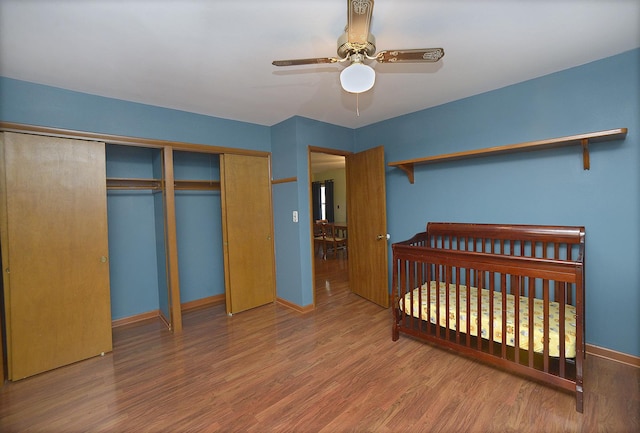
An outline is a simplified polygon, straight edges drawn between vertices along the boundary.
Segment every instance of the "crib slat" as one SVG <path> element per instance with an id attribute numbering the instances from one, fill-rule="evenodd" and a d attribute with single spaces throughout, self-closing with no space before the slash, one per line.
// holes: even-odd
<path id="1" fill-rule="evenodd" d="M 488 327 L 489 353 L 493 355 L 494 351 L 494 328 L 493 324 L 495 319 L 494 302 L 494 293 L 495 289 L 494 278 L 495 276 L 493 272 L 486 272 L 489 279 L 489 320 Z M 479 312 L 480 316 L 480 310 Z"/>
<path id="2" fill-rule="evenodd" d="M 455 301 L 456 305 L 456 310 L 455 314 L 456 318 L 455 328 L 456 330 L 456 343 L 460 345 L 460 333 L 461 335 L 460 326 L 460 268 L 456 266 L 455 270 L 456 290 L 456 297 Z"/>
<path id="3" fill-rule="evenodd" d="M 411 261 L 405 261 L 405 265 L 403 269 L 405 273 L 406 285 L 404 285 L 404 293 L 409 293 L 411 285 L 413 282 L 410 271 L 410 265 Z M 410 322 L 406 325 L 411 327 L 413 323 L 410 317 L 404 316 L 406 321 Z M 412 309 L 412 297 L 411 299 L 412 293 L 409 296 L 409 304 Z M 406 312 L 406 305 L 404 308 Z"/>
<path id="4" fill-rule="evenodd" d="M 433 265 L 427 262 L 426 267 L 426 277 L 425 279 L 427 291 L 426 296 L 428 300 L 430 300 L 432 291 L 430 281 L 434 280 L 433 270 L 432 269 Z M 429 334 L 432 332 L 431 313 L 430 307 L 427 310 L 426 326 L 426 330 Z"/>
<path id="5" fill-rule="evenodd" d="M 508 314 L 507 291 L 507 276 L 503 274 L 501 276 L 502 309 L 502 337 L 501 346 L 502 350 L 501 354 L 502 358 L 506 358 L 507 338 L 507 320 Z"/>
<path id="6" fill-rule="evenodd" d="M 543 353 L 544 371 L 549 373 L 549 354 L 550 346 L 549 348 L 550 340 L 549 336 L 550 334 L 550 328 L 549 305 L 550 301 L 549 290 L 549 280 L 545 279 L 543 281 L 543 312 L 544 310 L 543 319 Z"/>
<path id="7" fill-rule="evenodd" d="M 435 276 L 434 280 L 436 281 L 435 294 L 436 303 L 435 320 L 435 324 L 436 336 L 441 339 L 441 330 L 439 325 L 440 323 L 440 315 L 439 300 L 440 290 L 439 283 L 441 280 L 441 266 L 437 265 L 435 267 Z M 431 299 L 430 297 L 427 299 Z"/>
<path id="8" fill-rule="evenodd" d="M 410 287 L 408 289 L 413 291 L 413 288 L 419 288 L 418 293 L 418 310 L 417 314 L 421 319 L 422 315 L 422 303 L 423 301 L 422 286 L 426 280 L 425 271 L 425 263 L 417 262 L 416 265 L 416 282 Z M 418 320 L 417 322 L 420 332 L 425 328 L 425 326 L 422 320 Z"/>
<path id="9" fill-rule="evenodd" d="M 472 284 L 471 273 L 471 269 L 467 267 L 465 270 L 466 294 L 466 310 L 467 318 L 466 322 L 467 324 L 466 333 L 466 346 L 471 347 L 471 314 L 471 290 Z"/>
<path id="10" fill-rule="evenodd" d="M 414 311 L 414 291 L 411 289 L 416 285 L 415 276 L 415 262 L 411 261 L 408 264 L 408 269 L 407 269 L 409 285 L 406 288 L 407 292 L 410 293 L 409 298 L 410 311 L 409 318 L 410 326 L 414 328 L 414 322 L 416 313 L 420 313 Z"/>
<path id="11" fill-rule="evenodd" d="M 513 291 L 514 297 L 514 337 L 515 357 L 515 363 L 519 364 L 520 362 L 520 301 L 520 297 L 522 288 L 524 284 L 522 284 L 522 277 L 518 277 L 516 281 L 517 281 L 517 285 Z"/>
<path id="12" fill-rule="evenodd" d="M 481 342 L 482 340 L 481 335 L 482 327 L 481 318 L 482 304 L 482 300 L 481 291 L 483 287 L 483 279 L 481 276 L 481 271 L 476 270 L 476 274 L 477 282 L 476 286 L 477 288 L 477 312 L 476 316 L 477 330 L 477 349 L 481 350 L 482 346 Z"/>
<path id="13" fill-rule="evenodd" d="M 566 303 L 570 305 L 577 305 L 574 302 L 573 294 L 572 285 L 567 285 L 565 293 Z M 571 250 L 569 249 L 568 251 L 570 252 Z"/>
<path id="14" fill-rule="evenodd" d="M 444 276 L 445 285 L 444 289 L 445 293 L 445 337 L 447 340 L 450 339 L 450 316 L 449 311 L 451 311 L 450 306 L 450 296 L 449 285 L 451 282 L 452 271 L 450 266 L 446 266 L 445 269 L 445 278 Z M 439 306 L 439 300 L 438 303 Z"/>
<path id="15" fill-rule="evenodd" d="M 560 287 L 556 287 L 556 291 L 560 293 L 559 306 L 559 351 L 560 361 L 559 376 L 565 378 L 566 376 L 565 366 L 566 356 L 566 341 L 564 337 L 566 330 L 565 328 L 566 324 L 566 311 L 565 296 L 567 283 L 559 283 Z"/>
<path id="16" fill-rule="evenodd" d="M 533 313 L 534 309 L 534 305 L 535 285 L 531 283 L 531 278 L 527 277 L 528 283 L 528 301 L 529 313 L 528 336 L 529 339 L 528 344 L 528 357 L 529 367 L 534 367 L 534 358 L 533 360 L 534 353 L 533 349 L 534 345 L 534 315 Z"/>

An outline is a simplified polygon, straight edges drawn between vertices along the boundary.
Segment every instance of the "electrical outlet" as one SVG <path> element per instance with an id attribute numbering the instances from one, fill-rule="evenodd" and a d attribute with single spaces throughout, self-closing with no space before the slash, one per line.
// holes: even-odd
<path id="1" fill-rule="evenodd" d="M 292 218 L 294 223 L 297 223 L 298 221 L 298 211 L 293 211 Z"/>

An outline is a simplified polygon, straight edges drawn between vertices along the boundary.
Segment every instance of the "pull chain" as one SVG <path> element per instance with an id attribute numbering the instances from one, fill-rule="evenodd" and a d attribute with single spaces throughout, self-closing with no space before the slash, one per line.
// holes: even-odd
<path id="1" fill-rule="evenodd" d="M 359 108 L 359 93 L 356 93 L 356 109 L 357 117 L 360 117 Z"/>

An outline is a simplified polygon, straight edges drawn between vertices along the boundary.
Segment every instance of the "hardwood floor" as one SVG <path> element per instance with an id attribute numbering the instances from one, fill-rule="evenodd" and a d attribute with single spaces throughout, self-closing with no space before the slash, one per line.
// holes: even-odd
<path id="1" fill-rule="evenodd" d="M 349 292 L 344 258 L 317 261 L 317 309 L 304 315 L 276 303 L 227 317 L 223 304 L 183 314 L 183 334 L 171 335 L 157 319 L 114 329 L 114 352 L 7 385 L 0 389 L 0 432 L 268 432 L 272 431 L 311 432 L 458 432 L 553 432 L 594 431 L 625 432 L 640 431 L 640 369 L 589 355 L 586 361 L 584 414 L 576 413 L 574 395 L 530 381 L 404 337 L 391 342 L 391 313 Z"/>

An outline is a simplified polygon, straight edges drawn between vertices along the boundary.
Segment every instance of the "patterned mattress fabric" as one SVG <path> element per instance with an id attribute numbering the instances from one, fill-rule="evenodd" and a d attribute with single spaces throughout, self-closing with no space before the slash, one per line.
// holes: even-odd
<path id="1" fill-rule="evenodd" d="M 413 309 L 411 309 L 411 292 L 404 295 L 405 303 L 401 298 L 399 305 L 401 309 L 405 304 L 404 313 L 418 317 L 417 312 L 421 310 L 421 319 L 436 324 L 436 281 L 430 281 L 431 294 L 429 303 L 427 292 L 427 282 L 421 287 L 422 295 L 419 299 L 419 287 L 413 290 Z M 565 358 L 575 358 L 576 348 L 576 325 L 575 306 L 565 305 Z M 549 302 L 549 356 L 559 357 L 559 336 L 560 310 L 558 302 Z M 525 350 L 529 350 L 529 297 L 519 297 L 519 347 Z M 543 353 L 544 319 L 544 305 L 543 300 L 534 298 L 534 352 Z M 494 290 L 493 297 L 494 314 L 493 321 L 493 340 L 502 343 L 502 293 Z M 507 293 L 506 343 L 511 346 L 515 346 L 515 296 Z M 481 289 L 481 338 L 489 339 L 490 304 L 489 299 L 490 294 L 489 290 Z M 467 287 L 460 284 L 460 332 L 467 332 Z M 471 320 L 469 333 L 474 336 L 478 336 L 477 323 L 477 288 L 471 287 L 470 294 Z M 456 284 L 449 284 L 449 329 L 456 330 Z M 446 283 L 440 282 L 439 286 L 440 326 L 447 327 L 446 300 Z M 421 308 L 417 305 L 422 300 Z M 429 313 L 426 309 L 430 304 Z"/>

